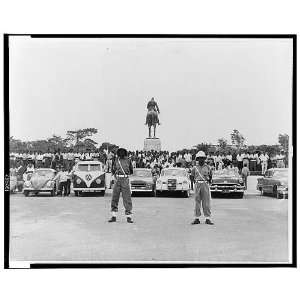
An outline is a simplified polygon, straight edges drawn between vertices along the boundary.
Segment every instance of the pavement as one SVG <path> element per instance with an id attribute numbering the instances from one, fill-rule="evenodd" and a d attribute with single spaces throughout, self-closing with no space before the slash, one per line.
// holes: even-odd
<path id="1" fill-rule="evenodd" d="M 51 197 L 44 195 L 26 197 L 22 194 L 13 194 L 10 198 L 11 213 L 10 218 L 11 225 L 10 246 L 10 260 L 15 261 L 90 261 L 108 262 L 125 261 L 132 262 L 136 261 L 211 262 L 288 262 L 288 202 L 292 199 L 278 199 L 271 197 L 262 196 L 255 190 L 256 178 L 251 176 L 248 183 L 249 189 L 243 199 L 235 199 L 228 197 L 212 198 L 213 226 L 204 224 L 202 219 L 200 225 L 189 225 L 193 218 L 194 201 L 192 195 L 189 199 L 173 195 L 169 197 L 153 197 L 146 195 L 133 196 L 134 214 L 134 224 L 127 224 L 121 199 L 118 219 L 117 223 L 108 223 L 110 207 L 111 191 L 109 189 L 104 197 L 91 195 L 79 197 Z"/>

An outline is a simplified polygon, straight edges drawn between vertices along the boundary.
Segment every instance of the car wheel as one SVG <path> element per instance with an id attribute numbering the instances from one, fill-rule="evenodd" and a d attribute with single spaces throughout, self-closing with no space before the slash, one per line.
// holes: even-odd
<path id="1" fill-rule="evenodd" d="M 243 192 L 241 193 L 236 194 L 238 195 L 238 198 L 243 198 L 244 197 L 244 193 Z"/>
<path id="2" fill-rule="evenodd" d="M 153 189 L 152 194 L 153 197 L 157 197 L 156 196 L 157 192 L 156 194 L 156 189 Z"/>
<path id="3" fill-rule="evenodd" d="M 25 198 L 26 197 L 30 196 L 29 195 L 29 191 L 24 191 Z"/>
<path id="4" fill-rule="evenodd" d="M 105 194 L 105 189 L 104 191 L 100 191 L 99 194 L 99 195 L 103 197 Z"/>
<path id="5" fill-rule="evenodd" d="M 273 196 L 277 198 L 278 198 L 278 193 L 277 186 L 274 186 L 273 189 Z"/>
<path id="6" fill-rule="evenodd" d="M 79 192 L 77 191 L 73 192 L 75 193 L 75 196 L 79 196 Z"/>
<path id="7" fill-rule="evenodd" d="M 36 195 L 38 195 L 38 192 L 33 193 Z"/>
<path id="8" fill-rule="evenodd" d="M 184 192 L 184 196 L 185 198 L 189 198 L 190 194 L 189 190 L 185 191 Z"/>
<path id="9" fill-rule="evenodd" d="M 156 197 L 160 197 L 161 195 L 161 191 L 157 191 L 156 189 Z"/>

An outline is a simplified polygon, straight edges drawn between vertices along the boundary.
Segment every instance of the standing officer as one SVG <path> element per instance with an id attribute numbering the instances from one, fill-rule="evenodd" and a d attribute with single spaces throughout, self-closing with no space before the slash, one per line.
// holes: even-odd
<path id="1" fill-rule="evenodd" d="M 111 204 L 111 208 L 112 218 L 107 222 L 116 222 L 116 217 L 118 210 L 118 206 L 120 194 L 122 191 L 123 204 L 125 208 L 125 214 L 127 218 L 127 223 L 133 223 L 132 216 L 132 204 L 130 187 L 129 176 L 133 173 L 133 169 L 131 161 L 128 157 L 127 151 L 123 148 L 119 148 L 117 151 L 117 156 L 114 161 L 112 165 L 112 175 L 115 176 L 115 180 L 112 197 Z"/>
<path id="2" fill-rule="evenodd" d="M 200 220 L 199 220 L 201 213 L 201 203 L 202 205 L 203 213 L 206 219 L 205 224 L 211 225 L 215 224 L 210 220 L 211 214 L 210 205 L 211 197 L 209 183 L 212 177 L 211 171 L 209 166 L 205 163 L 206 157 L 205 153 L 203 151 L 199 151 L 196 155 L 196 159 L 200 163 L 193 167 L 192 171 L 192 175 L 195 181 L 195 218 L 191 225 L 200 224 Z"/>

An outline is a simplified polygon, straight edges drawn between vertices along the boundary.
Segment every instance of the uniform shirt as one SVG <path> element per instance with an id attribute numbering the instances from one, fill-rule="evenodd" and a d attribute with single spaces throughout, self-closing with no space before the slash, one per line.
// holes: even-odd
<path id="1" fill-rule="evenodd" d="M 193 167 L 191 174 L 195 180 L 195 181 L 200 180 L 204 180 L 209 181 L 212 175 L 210 167 L 206 164 L 205 164 L 202 166 L 198 165 Z"/>
<path id="2" fill-rule="evenodd" d="M 112 166 L 112 174 L 114 175 L 131 175 L 133 172 L 132 162 L 128 158 L 120 159 L 119 160 L 116 158 Z M 119 161 L 122 166 L 122 169 L 119 164 L 119 163 Z M 124 172 L 122 170 L 123 167 Z M 125 174 L 123 173 L 125 172 Z"/>
<path id="3" fill-rule="evenodd" d="M 243 158 L 242 155 L 238 154 L 236 158 L 238 162 L 242 162 Z"/>

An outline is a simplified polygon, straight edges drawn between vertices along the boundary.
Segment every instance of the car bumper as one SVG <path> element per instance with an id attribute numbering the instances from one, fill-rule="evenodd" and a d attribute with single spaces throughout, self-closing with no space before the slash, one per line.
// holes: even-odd
<path id="1" fill-rule="evenodd" d="M 131 187 L 131 191 L 134 192 L 151 192 L 154 190 L 151 188 L 137 188 Z"/>
<path id="2" fill-rule="evenodd" d="M 73 191 L 86 192 L 94 192 L 105 191 L 105 187 L 101 187 L 99 188 L 73 188 Z"/>
<path id="3" fill-rule="evenodd" d="M 244 192 L 245 188 L 243 187 L 229 187 L 231 188 L 220 186 L 216 186 L 218 187 L 210 187 L 210 191 L 212 192 L 227 193 L 240 193 Z"/>
<path id="4" fill-rule="evenodd" d="M 159 192 L 166 191 L 170 192 L 177 191 L 187 191 L 191 189 L 188 187 L 181 187 L 171 188 L 171 189 L 167 187 L 156 187 L 156 191 L 161 191 Z"/>
<path id="5" fill-rule="evenodd" d="M 43 188 L 39 189 L 29 188 L 24 188 L 23 191 L 36 192 L 51 192 L 55 189 L 53 188 Z"/>

